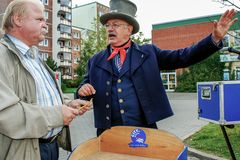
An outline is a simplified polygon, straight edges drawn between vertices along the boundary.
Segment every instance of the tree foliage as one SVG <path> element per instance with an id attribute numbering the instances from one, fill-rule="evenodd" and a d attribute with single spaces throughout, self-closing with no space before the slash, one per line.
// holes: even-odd
<path id="1" fill-rule="evenodd" d="M 184 72 L 183 74 L 177 77 L 178 81 L 178 85 L 176 89 L 176 91 L 181 92 L 196 92 L 196 84 L 197 82 L 210 81 L 218 81 L 222 80 L 224 65 L 224 63 L 221 63 L 219 57 L 220 59 L 220 52 L 217 52 L 208 58 L 203 61 L 189 67 L 189 71 Z"/>
<path id="2" fill-rule="evenodd" d="M 78 82 L 80 82 L 83 80 L 83 76 L 86 72 L 87 64 L 88 60 L 96 53 L 104 49 L 107 45 L 107 36 L 105 28 L 101 25 L 100 24 L 99 18 L 97 18 L 94 23 L 95 29 L 97 31 L 89 31 L 87 35 L 83 40 L 82 38 L 82 47 L 80 59 L 78 68 L 77 69 L 78 78 Z"/>
<path id="3" fill-rule="evenodd" d="M 140 45 L 147 44 L 151 42 L 151 39 L 145 38 L 144 39 L 144 35 L 143 32 L 139 32 L 136 34 L 132 35 L 131 40 L 132 38 L 132 41 Z"/>
<path id="4" fill-rule="evenodd" d="M 56 71 L 58 69 L 57 62 L 56 62 L 50 57 L 48 57 L 46 63 L 53 71 Z"/>

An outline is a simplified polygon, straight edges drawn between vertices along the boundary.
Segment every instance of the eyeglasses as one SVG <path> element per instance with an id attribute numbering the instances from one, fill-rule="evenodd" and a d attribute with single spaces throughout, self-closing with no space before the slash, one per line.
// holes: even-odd
<path id="1" fill-rule="evenodd" d="M 113 29 L 117 29 L 121 27 L 122 26 L 130 26 L 127 24 L 106 24 L 103 26 L 107 29 L 112 28 Z"/>

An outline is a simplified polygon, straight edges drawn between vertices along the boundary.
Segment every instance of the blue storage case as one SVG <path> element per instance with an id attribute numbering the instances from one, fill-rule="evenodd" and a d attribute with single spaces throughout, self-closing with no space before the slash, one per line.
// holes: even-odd
<path id="1" fill-rule="evenodd" d="M 198 118 L 201 119 L 211 122 L 223 125 L 240 123 L 240 81 L 218 81 L 214 82 L 198 82 L 197 84 L 198 106 Z"/>

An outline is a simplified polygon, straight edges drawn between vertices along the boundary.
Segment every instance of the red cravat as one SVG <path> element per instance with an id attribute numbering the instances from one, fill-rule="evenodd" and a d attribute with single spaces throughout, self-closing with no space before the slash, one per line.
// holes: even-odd
<path id="1" fill-rule="evenodd" d="M 126 58 L 126 50 L 125 49 L 130 47 L 131 45 L 131 40 L 129 40 L 124 46 L 120 47 L 111 47 L 113 48 L 113 52 L 111 54 L 108 58 L 107 60 L 111 60 L 112 59 L 119 53 L 120 53 L 120 61 L 122 66 Z"/>

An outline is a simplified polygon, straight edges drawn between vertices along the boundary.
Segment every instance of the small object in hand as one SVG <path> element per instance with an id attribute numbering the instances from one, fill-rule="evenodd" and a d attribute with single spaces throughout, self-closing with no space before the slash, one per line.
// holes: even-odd
<path id="1" fill-rule="evenodd" d="M 92 107 L 91 103 L 92 105 L 93 98 L 91 98 L 90 101 L 86 102 L 88 103 L 84 105 L 79 107 L 79 109 L 82 109 L 83 108 L 88 110 L 92 108 L 91 105 Z"/>

